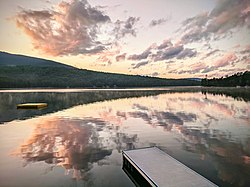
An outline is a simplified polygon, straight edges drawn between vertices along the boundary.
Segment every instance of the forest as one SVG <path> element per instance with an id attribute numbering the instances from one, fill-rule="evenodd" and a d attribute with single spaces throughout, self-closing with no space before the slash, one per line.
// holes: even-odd
<path id="1" fill-rule="evenodd" d="M 225 87 L 250 86 L 250 72 L 248 71 L 235 73 L 234 75 L 218 78 L 207 79 L 207 78 L 200 80 L 199 78 L 179 79 L 167 79 L 154 77 L 135 75 L 131 75 L 112 73 L 93 71 L 84 69 L 80 69 L 54 61 L 38 58 L 21 55 L 17 55 L 4 52 L 0 52 L 0 88 L 120 88 L 143 87 L 152 87 L 175 86 L 193 86 L 216 87 Z"/>
<path id="2" fill-rule="evenodd" d="M 118 88 L 141 87 L 147 87 L 170 86 L 195 86 L 200 85 L 200 82 L 198 81 L 186 79 L 167 79 L 135 75 L 130 75 L 110 73 L 100 72 L 87 70 L 83 69 L 71 68 L 47 66 L 43 67 L 27 65 L 22 66 L 1 66 L 0 71 L 0 88 L 32 88 L 37 87 L 42 88 L 46 87 L 57 88 Z"/>
<path id="3" fill-rule="evenodd" d="M 206 79 L 202 79 L 201 84 L 202 86 L 206 86 L 223 87 L 233 87 L 242 86 L 240 87 L 246 86 L 250 86 L 250 71 L 246 71 L 244 72 L 240 72 L 233 74 L 234 75 L 218 78 Z"/>

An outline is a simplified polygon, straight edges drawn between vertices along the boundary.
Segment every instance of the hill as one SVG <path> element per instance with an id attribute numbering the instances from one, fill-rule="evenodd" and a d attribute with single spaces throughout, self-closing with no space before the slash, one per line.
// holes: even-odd
<path id="1" fill-rule="evenodd" d="M 145 87 L 168 86 L 191 86 L 200 85 L 199 81 L 190 80 L 186 79 L 168 79 L 149 77 L 142 76 L 111 73 L 100 72 L 83 69 L 79 69 L 56 62 L 48 60 L 12 54 L 1 52 L 0 55 L 0 88 L 32 88 L 37 87 L 74 88 L 99 88 L 106 87 Z"/>
<path id="2" fill-rule="evenodd" d="M 246 71 L 244 72 L 240 72 L 236 73 L 233 75 L 225 77 L 209 79 L 202 79 L 201 84 L 203 86 L 207 86 L 224 87 L 228 87 L 245 86 L 250 86 L 250 71 Z"/>
<path id="3" fill-rule="evenodd" d="M 28 66 L 45 67 L 59 67 L 72 68 L 74 67 L 70 66 L 57 62 L 49 60 L 47 60 L 39 58 L 31 57 L 22 55 L 12 54 L 4 52 L 0 52 L 0 67 L 5 66 L 12 66 L 10 67 L 17 66 Z"/>

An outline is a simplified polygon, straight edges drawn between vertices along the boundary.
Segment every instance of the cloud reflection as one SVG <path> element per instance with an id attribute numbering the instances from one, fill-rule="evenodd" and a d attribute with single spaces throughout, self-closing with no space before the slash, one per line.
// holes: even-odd
<path id="1" fill-rule="evenodd" d="M 230 184 L 233 186 L 246 186 L 249 184 L 250 162 L 249 163 L 250 157 L 250 138 L 247 139 L 245 143 L 241 143 L 234 141 L 230 140 L 230 135 L 226 134 L 216 131 L 211 131 L 207 130 L 202 132 L 202 131 L 195 129 L 182 128 L 180 132 L 184 135 L 182 141 L 184 149 L 190 152 L 198 154 L 202 160 L 208 161 L 211 159 L 213 164 L 217 171 L 218 178 L 226 184 Z"/>
<path id="2" fill-rule="evenodd" d="M 131 112 L 129 112 L 129 116 L 135 118 L 139 118 L 143 119 L 146 123 L 156 126 L 162 126 L 166 129 L 170 131 L 174 125 L 182 125 L 186 122 L 192 122 L 196 120 L 196 114 L 192 113 L 176 112 L 176 113 L 168 111 L 162 111 L 152 110 L 145 106 L 143 106 L 139 104 L 135 104 L 134 103 L 133 108 L 135 108 L 139 111 Z"/>
<path id="3" fill-rule="evenodd" d="M 92 124 L 95 123 L 99 128 L 105 124 L 103 121 L 90 119 L 81 120 L 72 120 L 57 118 L 46 120 L 41 121 L 36 127 L 31 137 L 21 146 L 20 151 L 21 157 L 25 160 L 27 164 L 31 162 L 38 162 L 43 161 L 48 164 L 52 164 L 55 166 L 59 165 L 63 167 L 67 170 L 73 170 L 73 177 L 79 179 L 84 178 L 86 172 L 92 168 L 93 163 L 97 162 L 112 154 L 112 150 L 106 149 L 102 146 L 101 142 L 98 137 L 98 133 Z"/>
<path id="4" fill-rule="evenodd" d="M 229 97 L 208 94 L 205 96 L 201 93 L 172 93 L 170 94 L 162 94 L 157 96 L 121 99 L 102 102 L 86 105 L 81 105 L 52 115 L 58 117 L 44 117 L 45 120 L 39 121 L 31 137 L 21 146 L 20 151 L 22 157 L 27 163 L 36 162 L 44 162 L 53 166 L 60 166 L 64 167 L 66 171 L 74 171 L 73 177 L 79 179 L 85 179 L 91 172 L 94 163 L 111 165 L 115 163 L 110 158 L 114 150 L 119 153 L 125 149 L 130 149 L 139 148 L 143 146 L 158 145 L 165 147 L 175 146 L 168 141 L 170 134 L 176 139 L 185 155 L 182 161 L 188 162 L 188 155 L 192 154 L 198 157 L 197 162 L 201 161 L 206 164 L 210 164 L 210 169 L 214 171 L 214 176 L 222 185 L 230 183 L 240 186 L 245 186 L 248 181 L 248 174 L 250 170 L 250 146 L 250 138 L 248 120 L 249 122 L 249 105 L 247 102 L 235 100 Z M 206 177 L 206 168 L 202 168 L 199 172 Z M 243 171 L 240 173 L 235 171 Z"/>

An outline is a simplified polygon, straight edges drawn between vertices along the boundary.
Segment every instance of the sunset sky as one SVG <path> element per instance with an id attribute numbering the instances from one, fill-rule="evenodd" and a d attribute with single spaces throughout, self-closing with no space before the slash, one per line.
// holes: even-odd
<path id="1" fill-rule="evenodd" d="M 157 77 L 176 78 L 198 77 L 203 78 L 206 74 L 210 77 L 219 77 L 233 74 L 240 71 L 250 70 L 250 0 L 244 0 L 116 0 L 26 0 L 0 0 L 0 51 L 25 55 L 54 60 L 60 62 L 81 68 L 100 71 L 153 76 Z"/>

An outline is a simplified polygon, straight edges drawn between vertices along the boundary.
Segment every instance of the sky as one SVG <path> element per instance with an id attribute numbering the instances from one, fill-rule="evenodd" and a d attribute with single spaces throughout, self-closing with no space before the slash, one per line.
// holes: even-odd
<path id="1" fill-rule="evenodd" d="M 131 74 L 167 78 L 189 78 L 193 77 L 204 78 L 207 74 L 208 78 L 227 76 L 239 72 L 250 70 L 250 0 L 244 0 L 125 0 L 64 0 L 0 0 L 0 51 L 31 56 L 48 59 L 71 65 L 79 68 L 99 71 Z"/>

